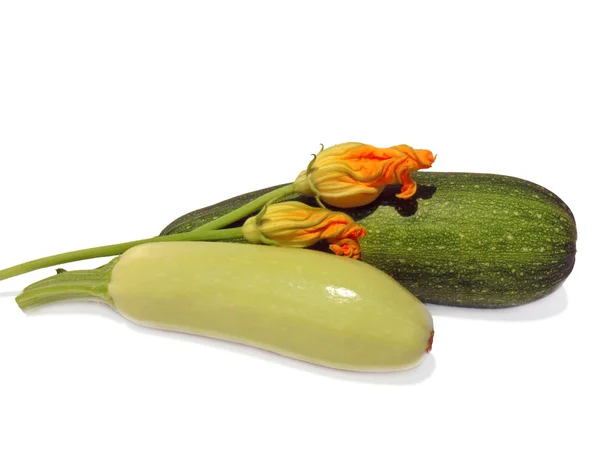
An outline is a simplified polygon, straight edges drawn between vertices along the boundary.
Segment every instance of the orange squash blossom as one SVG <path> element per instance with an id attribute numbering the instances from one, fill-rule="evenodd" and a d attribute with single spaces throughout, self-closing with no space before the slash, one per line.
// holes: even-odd
<path id="1" fill-rule="evenodd" d="M 396 196 L 401 199 L 408 199 L 415 194 L 417 187 L 411 175 L 415 171 L 431 167 L 436 157 L 428 150 L 416 150 L 406 145 L 402 145 L 385 148 L 379 148 L 360 143 L 346 143 L 330 147 L 317 154 L 307 169 L 299 174 L 294 183 L 295 191 L 304 195 L 313 196 L 335 207 L 346 208 L 361 206 L 368 204 L 375 200 L 387 185 L 399 183 L 403 186 Z"/>
<path id="2" fill-rule="evenodd" d="M 357 239 L 366 235 L 366 229 L 358 224 L 348 215 L 340 212 L 336 212 L 323 208 L 312 207 L 300 202 L 291 201 L 266 205 L 260 213 L 246 220 L 242 228 L 242 234 L 248 242 L 256 244 L 260 243 L 292 247 L 308 247 L 323 239 L 330 243 L 330 248 L 335 254 L 356 259 L 360 258 L 360 246 Z"/>

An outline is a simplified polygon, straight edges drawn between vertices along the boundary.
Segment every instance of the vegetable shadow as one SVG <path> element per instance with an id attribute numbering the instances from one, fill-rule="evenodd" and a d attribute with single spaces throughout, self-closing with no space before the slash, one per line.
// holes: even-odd
<path id="1" fill-rule="evenodd" d="M 426 200 L 432 198 L 438 188 L 433 185 L 425 185 L 419 184 L 415 193 L 410 199 L 399 199 L 395 196 L 400 192 L 401 184 L 387 185 L 376 200 L 365 206 L 350 208 L 339 208 L 326 204 L 324 206 L 333 211 L 339 211 L 349 215 L 356 221 L 361 220 L 371 215 L 380 207 L 393 207 L 400 216 L 407 217 L 414 215 L 418 211 L 419 199 Z M 277 200 L 277 203 L 290 200 L 296 200 L 313 207 L 319 207 L 314 197 L 300 196 L 293 195 Z M 223 228 L 234 228 L 241 227 L 248 218 L 257 214 L 257 212 L 245 217 Z M 282 186 L 282 185 L 255 192 L 254 194 L 266 192 Z M 327 245 L 318 245 L 313 248 L 319 250 L 327 249 Z M 185 219 L 185 216 L 174 222 Z M 253 198 L 259 197 L 256 194 Z"/>
<path id="2" fill-rule="evenodd" d="M 399 215 L 405 217 L 413 216 L 417 212 L 419 204 L 418 199 L 426 200 L 431 199 L 434 195 L 437 189 L 436 185 L 423 185 L 419 184 L 415 193 L 410 199 L 400 199 L 395 196 L 400 192 L 401 185 L 387 185 L 378 198 L 372 203 L 360 207 L 348 208 L 336 208 L 329 205 L 325 205 L 331 210 L 344 212 L 352 217 L 355 221 L 359 221 L 371 215 L 380 207 L 393 207 Z M 318 206 L 314 198 L 303 197 L 303 202 L 311 206 Z"/>
<path id="3" fill-rule="evenodd" d="M 12 291 L 8 292 L 0 292 L 0 297 L 13 297 L 13 298 L 17 296 L 22 292 L 20 291 Z"/>
<path id="4" fill-rule="evenodd" d="M 448 306 L 433 304 L 425 304 L 433 316 L 442 316 L 484 320 L 503 321 L 523 321 L 540 320 L 556 316 L 566 310 L 568 303 L 567 292 L 562 284 L 557 290 L 542 298 L 523 305 L 504 308 L 491 309 Z"/>
<path id="5" fill-rule="evenodd" d="M 54 315 L 71 315 L 75 316 L 94 315 L 113 321 L 128 327 L 134 332 L 156 336 L 162 339 L 191 343 L 195 345 L 207 346 L 224 351 L 245 355 L 260 359 L 268 364 L 274 364 L 305 372 L 312 375 L 320 376 L 348 382 L 383 385 L 411 385 L 421 383 L 431 376 L 435 368 L 435 358 L 430 354 L 426 355 L 421 364 L 416 367 L 402 371 L 381 373 L 357 372 L 329 368 L 291 358 L 269 351 L 243 344 L 185 333 L 151 328 L 137 324 L 125 318 L 106 304 L 93 300 L 91 301 L 67 301 L 48 305 L 38 309 L 26 312 L 28 316 L 46 317 L 50 318 Z M 244 358 L 240 358 L 240 369 L 243 369 Z"/>

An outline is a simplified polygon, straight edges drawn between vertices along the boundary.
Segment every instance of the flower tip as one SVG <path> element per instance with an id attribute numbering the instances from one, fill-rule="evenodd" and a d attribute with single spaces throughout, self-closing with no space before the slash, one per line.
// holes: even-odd
<path id="1" fill-rule="evenodd" d="M 367 231 L 365 227 L 361 226 L 358 229 L 357 234 L 356 232 L 357 237 L 361 238 L 366 236 Z"/>
<path id="2" fill-rule="evenodd" d="M 329 246 L 330 250 L 335 254 L 339 256 L 347 257 L 355 259 L 360 259 L 360 246 L 357 241 L 353 239 L 345 238 L 333 243 Z"/>
<path id="3" fill-rule="evenodd" d="M 428 150 L 416 150 L 415 152 L 419 161 L 419 162 L 422 166 L 422 168 L 427 168 L 431 167 L 431 166 L 436 159 L 437 155 L 434 156 L 432 152 Z"/>

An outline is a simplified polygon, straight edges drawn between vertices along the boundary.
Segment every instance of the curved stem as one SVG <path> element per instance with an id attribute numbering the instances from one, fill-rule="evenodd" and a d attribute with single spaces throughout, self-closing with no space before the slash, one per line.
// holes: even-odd
<path id="1" fill-rule="evenodd" d="M 62 271 L 52 276 L 27 286 L 16 298 L 17 305 L 23 310 L 35 308 L 52 303 L 72 299 L 90 298 L 114 306 L 108 291 L 112 269 L 121 257 L 116 257 L 107 264 L 96 269 L 87 270 Z"/>
<path id="2" fill-rule="evenodd" d="M 248 216 L 252 213 L 260 209 L 267 203 L 295 193 L 293 184 L 289 184 L 274 190 L 263 195 L 235 210 L 203 225 L 193 231 L 199 231 L 218 230 Z"/>
<path id="3" fill-rule="evenodd" d="M 163 235 L 151 238 L 104 246 L 72 251 L 38 259 L 0 270 L 0 281 L 6 279 L 36 270 L 61 264 L 88 259 L 118 255 L 135 246 L 151 242 L 180 241 L 209 241 L 242 238 L 241 228 L 237 228 L 222 230 L 221 229 L 245 217 L 258 210 L 269 202 L 273 201 L 294 193 L 293 183 L 274 190 L 261 196 L 245 205 L 219 218 L 205 224 L 189 232 L 169 235 Z"/>
<path id="4" fill-rule="evenodd" d="M 184 233 L 162 236 L 116 244 L 73 251 L 50 256 L 34 260 L 4 269 L 0 271 L 0 280 L 6 279 L 36 270 L 61 264 L 77 261 L 110 256 L 118 255 L 135 246 L 146 243 L 155 242 L 182 241 L 209 241 L 233 239 L 242 237 L 241 227 L 224 230 L 206 230 L 199 231 L 199 229 Z"/>

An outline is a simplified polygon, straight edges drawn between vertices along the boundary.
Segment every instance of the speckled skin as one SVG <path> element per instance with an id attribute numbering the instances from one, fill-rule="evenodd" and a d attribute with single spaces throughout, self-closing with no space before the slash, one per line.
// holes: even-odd
<path id="1" fill-rule="evenodd" d="M 397 200 L 398 186 L 389 186 L 376 202 L 363 207 L 343 210 L 367 228 L 367 236 L 361 240 L 362 259 L 389 274 L 424 302 L 459 306 L 493 308 L 512 306 L 528 303 L 554 291 L 569 276 L 575 261 L 577 232 L 573 215 L 565 203 L 553 193 L 538 185 L 518 178 L 486 174 L 420 172 L 413 176 L 419 187 L 415 196 L 409 200 Z M 249 193 L 193 212 L 174 221 L 160 234 L 169 234 L 187 231 L 230 211 L 276 187 Z"/>

